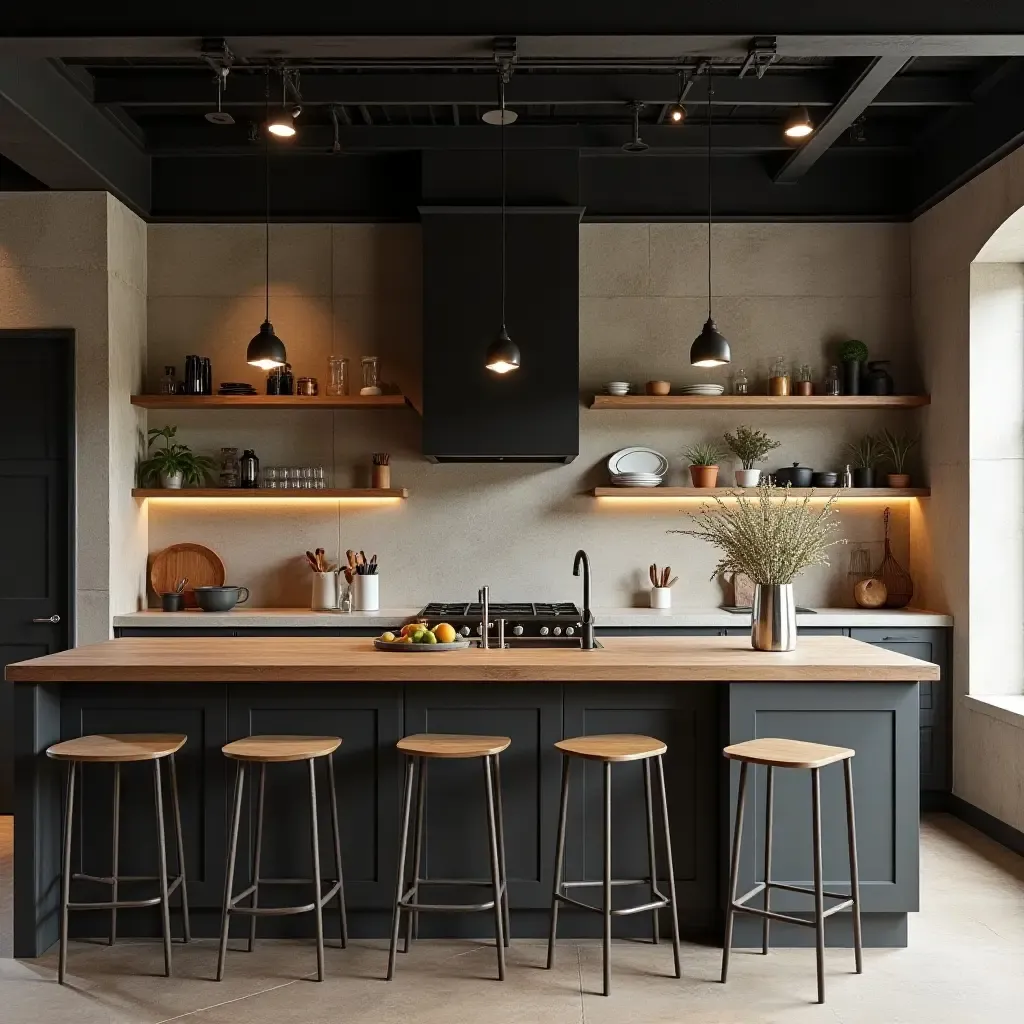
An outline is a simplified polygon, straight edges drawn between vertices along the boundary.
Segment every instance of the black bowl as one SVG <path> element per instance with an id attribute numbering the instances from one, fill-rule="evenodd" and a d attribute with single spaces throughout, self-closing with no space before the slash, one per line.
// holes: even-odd
<path id="1" fill-rule="evenodd" d="M 224 612 L 232 610 L 235 605 L 246 602 L 250 595 L 248 588 L 243 587 L 224 585 L 226 586 L 203 586 L 194 588 L 196 602 L 200 609 L 207 612 Z M 244 598 L 240 595 L 244 590 Z"/>

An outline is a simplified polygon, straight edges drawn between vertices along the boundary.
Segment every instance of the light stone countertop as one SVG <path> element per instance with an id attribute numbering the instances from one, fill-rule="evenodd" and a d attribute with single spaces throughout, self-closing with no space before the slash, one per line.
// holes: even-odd
<path id="1" fill-rule="evenodd" d="M 241 608 L 225 613 L 206 613 L 199 611 L 164 613 L 159 608 L 113 617 L 113 627 L 172 628 L 383 628 L 403 623 L 419 613 L 418 607 L 388 608 L 373 612 L 317 612 L 301 608 Z M 594 608 L 596 627 L 643 628 L 743 628 L 749 625 L 749 616 L 731 613 L 720 609 L 683 608 L 662 611 L 646 608 Z M 810 627 L 947 627 L 952 625 L 952 616 L 921 610 L 871 610 L 856 608 L 822 608 L 811 614 L 802 613 L 797 616 L 798 625 Z"/>

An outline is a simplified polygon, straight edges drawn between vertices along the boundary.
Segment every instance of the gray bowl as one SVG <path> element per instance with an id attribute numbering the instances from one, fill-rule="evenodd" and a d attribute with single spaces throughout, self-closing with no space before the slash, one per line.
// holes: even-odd
<path id="1" fill-rule="evenodd" d="M 200 609 L 207 612 L 224 612 L 232 610 L 235 606 L 248 600 L 250 595 L 249 589 L 245 587 L 231 586 L 202 586 L 194 588 L 196 602 Z M 240 595 L 244 591 L 244 597 Z"/>
<path id="2" fill-rule="evenodd" d="M 813 473 L 813 487 L 833 488 L 837 487 L 838 481 L 838 473 L 831 471 L 822 471 Z"/>

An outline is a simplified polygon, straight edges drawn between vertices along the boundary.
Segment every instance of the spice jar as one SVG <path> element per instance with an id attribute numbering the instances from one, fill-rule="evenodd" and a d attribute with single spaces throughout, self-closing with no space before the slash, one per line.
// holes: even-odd
<path id="1" fill-rule="evenodd" d="M 302 377 L 297 379 L 297 394 L 301 396 L 312 397 L 318 395 L 318 383 L 317 378 L 311 377 Z"/>
<path id="2" fill-rule="evenodd" d="M 733 395 L 747 395 L 749 392 L 749 382 L 744 370 L 739 368 L 733 378 Z"/>
<path id="3" fill-rule="evenodd" d="M 795 390 L 796 394 L 800 396 L 809 396 L 813 395 L 813 387 L 811 369 L 810 364 L 802 364 L 798 372 L 797 371 Z"/>
<path id="4" fill-rule="evenodd" d="M 333 355 L 328 358 L 329 377 L 326 389 L 327 395 L 334 397 L 349 395 L 348 366 L 348 358 L 341 356 Z"/>
<path id="5" fill-rule="evenodd" d="M 773 362 L 768 383 L 768 394 L 772 396 L 786 396 L 790 394 L 790 376 L 784 358 L 780 356 Z"/>

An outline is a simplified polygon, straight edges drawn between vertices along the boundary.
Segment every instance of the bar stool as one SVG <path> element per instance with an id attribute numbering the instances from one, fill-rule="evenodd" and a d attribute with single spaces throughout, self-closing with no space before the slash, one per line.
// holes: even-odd
<path id="1" fill-rule="evenodd" d="M 817 1003 L 824 1003 L 824 920 L 834 914 L 852 907 L 852 917 L 856 973 L 863 973 L 859 883 L 852 776 L 853 749 L 787 739 L 766 738 L 747 741 L 725 747 L 724 757 L 740 762 L 739 790 L 731 859 L 730 882 L 721 981 L 727 980 L 735 914 L 744 913 L 763 917 L 762 954 L 768 954 L 770 920 L 776 920 L 815 928 L 816 933 Z M 771 866 L 773 815 L 773 773 L 776 768 L 811 770 L 813 853 L 813 889 L 771 881 Z M 823 891 L 822 866 L 820 784 L 820 768 L 839 761 L 843 763 L 846 803 L 851 892 L 847 895 Z M 741 897 L 737 898 L 741 838 L 749 768 L 751 764 L 767 765 L 764 880 Z M 814 920 L 771 912 L 770 895 L 773 888 L 814 896 Z M 746 906 L 747 902 L 763 891 L 764 909 Z M 824 898 L 841 900 L 837 905 L 824 909 Z"/>
<path id="2" fill-rule="evenodd" d="M 111 910 L 109 945 L 116 941 L 117 909 L 161 906 L 165 977 L 172 974 L 169 896 L 180 887 L 184 942 L 191 939 L 185 873 L 180 808 L 174 755 L 185 744 L 187 736 L 179 734 L 122 734 L 118 735 L 88 735 L 57 743 L 46 749 L 47 757 L 68 763 L 67 788 L 63 829 L 62 879 L 58 979 L 62 985 L 65 981 L 68 939 L 68 913 L 72 910 Z M 110 876 L 96 876 L 71 870 L 72 828 L 77 767 L 81 763 L 109 763 L 114 765 L 113 805 L 112 867 Z M 159 874 L 152 876 L 119 876 L 120 774 L 122 763 L 153 761 Z M 174 824 L 177 872 L 173 880 L 168 877 L 160 761 L 168 759 Z M 71 880 L 86 880 L 111 886 L 111 901 L 70 903 L 70 884 Z M 150 899 L 119 900 L 119 882 L 156 881 L 160 882 L 160 895 Z"/>
<path id="3" fill-rule="evenodd" d="M 603 941 L 603 995 L 610 995 L 611 920 L 613 916 L 624 916 L 650 911 L 652 915 L 652 937 L 654 944 L 660 941 L 658 911 L 664 908 L 670 908 L 675 972 L 675 976 L 681 979 L 680 947 L 676 893 L 663 760 L 668 745 L 653 737 L 627 734 L 606 734 L 563 739 L 554 745 L 563 752 L 563 764 L 547 963 L 548 970 L 553 967 L 559 903 L 563 903 L 602 914 L 604 920 Z M 573 757 L 599 761 L 603 764 L 603 877 L 601 881 L 563 881 L 563 874 L 570 764 Z M 649 877 L 640 879 L 613 879 L 611 875 L 611 770 L 613 763 L 643 760 L 648 847 Z M 656 762 L 661 793 L 661 807 L 667 863 L 669 895 L 665 896 L 657 887 L 657 876 L 651 767 L 651 759 Z M 612 908 L 612 886 L 649 884 L 651 900 L 641 905 L 617 909 Z M 599 886 L 603 888 L 602 906 L 596 907 L 565 895 L 562 889 Z"/>
<path id="4" fill-rule="evenodd" d="M 393 979 L 402 911 L 407 914 L 404 951 L 408 952 L 414 932 L 418 932 L 419 912 L 476 912 L 494 909 L 495 929 L 499 981 L 505 979 L 505 949 L 509 941 L 509 914 L 501 796 L 499 755 L 512 743 L 509 737 L 448 734 L 414 734 L 397 741 L 397 749 L 406 755 L 406 766 L 401 835 L 387 976 L 388 981 Z M 427 762 L 431 759 L 461 759 L 482 758 L 484 768 L 491 877 L 489 882 L 465 879 L 426 879 L 421 877 L 426 792 Z M 431 885 L 489 886 L 492 891 L 492 899 L 478 904 L 429 904 L 419 902 L 420 882 Z M 414 771 L 418 763 L 419 769 L 415 805 L 415 834 L 411 881 L 406 884 L 406 865 L 413 794 Z"/>
<path id="5" fill-rule="evenodd" d="M 322 908 L 337 895 L 340 918 L 341 947 L 346 949 L 348 936 L 341 854 L 339 821 L 332 754 L 342 743 L 341 738 L 329 736 L 261 735 L 233 741 L 222 747 L 222 754 L 237 762 L 217 970 L 217 981 L 223 980 L 231 913 L 250 916 L 247 952 L 254 949 L 257 916 L 283 916 L 312 912 L 315 920 L 317 964 L 317 981 L 324 981 L 324 945 Z M 311 879 L 269 879 L 260 877 L 260 858 L 263 832 L 266 767 L 269 763 L 306 761 L 308 766 L 311 825 L 312 875 Z M 249 763 L 260 767 L 251 885 L 232 897 L 246 767 Z M 318 758 L 326 758 L 333 840 L 337 877 L 326 893 L 322 891 L 317 810 L 317 796 L 314 763 Z M 310 884 L 314 887 L 314 900 L 307 904 L 282 907 L 259 907 L 259 885 Z M 239 902 L 251 896 L 250 906 L 238 906 Z"/>

